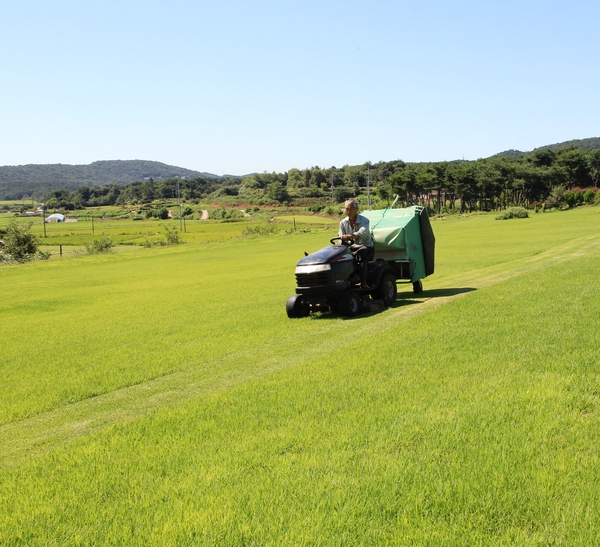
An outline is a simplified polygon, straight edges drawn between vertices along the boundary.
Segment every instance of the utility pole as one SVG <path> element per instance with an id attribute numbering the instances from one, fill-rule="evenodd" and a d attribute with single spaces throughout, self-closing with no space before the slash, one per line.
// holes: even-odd
<path id="1" fill-rule="evenodd" d="M 177 185 L 177 198 L 179 214 L 180 232 L 183 230 L 182 223 L 182 215 L 180 199 L 180 185 L 179 180 L 178 178 Z"/>
<path id="2" fill-rule="evenodd" d="M 331 201 L 332 207 L 334 204 L 334 190 L 333 177 L 333 173 L 332 171 L 331 178 Z"/>
<path id="3" fill-rule="evenodd" d="M 368 167 L 367 186 L 367 194 L 368 206 L 370 209 L 371 204 L 370 195 L 370 164 L 368 164 L 367 167 Z"/>
<path id="4" fill-rule="evenodd" d="M 45 211 L 45 204 L 43 203 L 41 203 L 42 215 L 43 228 L 44 234 L 44 238 L 46 238 L 46 230 Z"/>

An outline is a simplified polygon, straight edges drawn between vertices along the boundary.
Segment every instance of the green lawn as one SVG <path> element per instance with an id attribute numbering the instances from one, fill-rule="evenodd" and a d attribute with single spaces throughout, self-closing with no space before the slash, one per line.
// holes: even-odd
<path id="1" fill-rule="evenodd" d="M 130 219 L 102 218 L 102 215 L 111 213 L 110 208 L 103 208 L 99 210 L 84 211 L 94 213 L 95 217 L 80 216 L 76 222 L 50 223 L 42 224 L 41 217 L 28 218 L 17 218 L 18 223 L 31 223 L 31 231 L 39 237 L 43 249 L 51 252 L 56 259 L 59 254 L 59 246 L 63 244 L 63 254 L 73 254 L 73 250 L 69 253 L 65 246 L 72 246 L 83 248 L 85 242 L 89 244 L 94 240 L 105 237 L 111 239 L 115 245 L 142 245 L 167 241 L 164 233 L 168 230 L 178 230 L 184 243 L 211 242 L 220 242 L 241 236 L 246 229 L 259 226 L 266 226 L 273 215 L 262 213 L 234 221 L 198 220 L 185 220 L 180 223 L 178 219 L 162 220 L 146 220 L 134 221 Z M 291 230 L 295 218 L 298 230 L 314 230 L 337 225 L 339 221 L 325 217 L 306 215 L 291 216 L 276 216 L 275 228 L 282 231 Z M 5 214 L 0 216 L 0 228 L 4 227 L 14 215 Z M 122 210 L 115 207 L 111 209 Z"/>
<path id="2" fill-rule="evenodd" d="M 325 245 L 337 229 L 208 243 L 192 242 L 182 246 L 1 267 L 0 331 L 2 381 L 0 391 L 0 545 L 595 545 L 600 537 L 599 431 L 600 355 L 597 272 L 600 255 L 600 208 L 588 208 L 500 222 L 491 215 L 477 215 L 432 222 L 437 239 L 436 274 L 424 281 L 425 292 L 417 298 L 401 286 L 399 301 L 387 311 L 347 320 L 331 314 L 290 321 L 285 314 L 285 300 L 294 291 L 294 264 L 304 253 Z"/>
<path id="3" fill-rule="evenodd" d="M 277 222 L 293 223 L 294 221 L 298 224 L 320 225 L 335 226 L 339 225 L 339 219 L 334 219 L 329 217 L 313 215 L 300 215 L 280 215 L 276 217 Z"/>

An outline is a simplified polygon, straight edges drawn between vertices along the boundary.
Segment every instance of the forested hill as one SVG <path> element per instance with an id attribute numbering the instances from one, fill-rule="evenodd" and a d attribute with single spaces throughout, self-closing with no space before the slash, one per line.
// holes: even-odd
<path id="1" fill-rule="evenodd" d="M 595 150 L 600 149 L 600 137 L 592 137 L 594 138 L 578 139 L 542 146 L 534 149 L 530 152 L 535 152 L 548 149 L 555 152 L 567 148 L 573 147 L 582 150 Z M 523 155 L 529 153 L 518 150 L 511 149 L 497 154 L 495 156 L 514 157 Z"/>
<path id="2" fill-rule="evenodd" d="M 87 165 L 47 164 L 35 164 L 16 166 L 6 166 L 0 167 L 0 195 L 5 199 L 20 199 L 22 195 L 40 195 L 57 188 L 73 189 L 81 186 L 96 187 L 111 184 L 125 185 L 131 182 L 151 179 L 158 180 L 172 178 L 192 179 L 197 177 L 212 178 L 218 178 L 217 175 L 210 174 L 165 164 L 160 162 L 140 160 L 116 160 L 112 161 L 97 161 Z"/>
<path id="3" fill-rule="evenodd" d="M 555 152 L 567 148 L 574 147 L 583 150 L 595 150 L 600 149 L 600 137 L 593 137 L 595 138 L 580 139 L 572 140 L 554 144 L 548 145 L 534 149 L 533 152 L 545 149 L 549 149 Z"/>
<path id="4" fill-rule="evenodd" d="M 240 177 L 213 175 L 152 161 L 133 160 L 129 161 L 98 161 L 88 165 L 65 165 L 61 164 L 12 166 L 0 167 L 0 200 L 17 200 L 26 197 L 43 198 L 57 192 L 75 193 L 78 188 L 86 191 L 113 186 L 118 190 L 107 190 L 96 197 L 107 202 L 122 194 L 121 199 L 141 199 L 137 192 L 121 192 L 126 185 L 146 183 L 147 194 L 172 193 L 171 183 L 178 179 L 189 183 L 189 195 L 202 196 L 217 192 L 234 199 L 242 187 L 245 195 L 255 190 L 260 194 L 252 197 L 261 200 L 268 185 L 272 189 L 270 199 L 281 202 L 296 199 L 330 197 L 335 186 L 340 200 L 353 196 L 366 184 L 368 172 L 372 184 L 383 195 L 395 175 L 397 183 L 401 177 L 415 178 L 405 184 L 414 189 L 425 180 L 445 178 L 439 173 L 447 173 L 447 162 L 411 163 L 398 160 L 338 168 L 322 169 L 317 166 L 300 170 L 292 169 L 285 173 L 257 174 Z M 548 173 L 543 172 L 544 184 L 585 187 L 592 184 L 597 187 L 600 174 L 600 137 L 567 141 L 539 147 L 529 152 L 509 150 L 488 158 L 470 162 L 458 161 L 449 163 L 476 171 L 485 179 L 483 164 L 496 161 L 510 162 L 514 168 L 532 166 L 537 170 L 537 175 L 542 176 L 542 169 L 553 167 Z M 537 186 L 530 181 L 530 173 L 520 173 L 517 180 L 529 180 L 527 184 Z M 503 173 L 503 180 L 510 175 Z M 478 179 L 474 174 L 472 180 Z M 151 190 L 153 184 L 158 186 Z"/>

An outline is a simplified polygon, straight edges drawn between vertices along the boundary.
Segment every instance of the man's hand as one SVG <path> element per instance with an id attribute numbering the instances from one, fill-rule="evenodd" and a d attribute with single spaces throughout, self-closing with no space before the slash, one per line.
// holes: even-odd
<path id="1" fill-rule="evenodd" d="M 341 236 L 342 242 L 350 242 L 354 241 L 354 238 L 352 234 L 344 234 Z"/>

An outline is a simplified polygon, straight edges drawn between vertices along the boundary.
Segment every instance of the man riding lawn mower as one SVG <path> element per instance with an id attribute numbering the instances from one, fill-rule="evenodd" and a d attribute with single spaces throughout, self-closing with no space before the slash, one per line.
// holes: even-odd
<path id="1" fill-rule="evenodd" d="M 434 274 L 435 239 L 426 209 L 416 206 L 403 209 L 392 209 L 365 211 L 359 216 L 357 203 L 352 200 L 346 203 L 347 217 L 340 222 L 339 237 L 330 239 L 332 244 L 306 256 L 298 262 L 295 270 L 297 286 L 296 293 L 288 299 L 285 309 L 289 318 L 307 317 L 311 312 L 332 310 L 344 316 L 353 317 L 364 311 L 374 311 L 391 305 L 397 298 L 397 283 L 412 283 L 415 295 L 423 291 L 421 278 Z"/>

